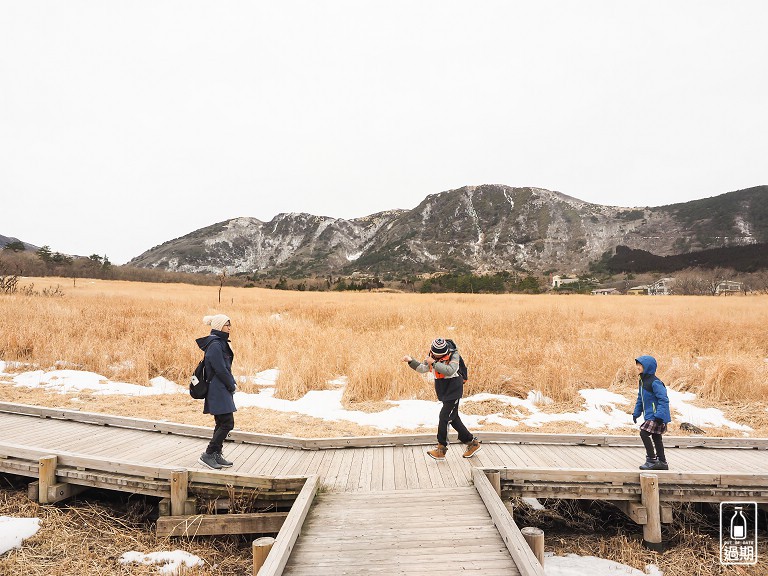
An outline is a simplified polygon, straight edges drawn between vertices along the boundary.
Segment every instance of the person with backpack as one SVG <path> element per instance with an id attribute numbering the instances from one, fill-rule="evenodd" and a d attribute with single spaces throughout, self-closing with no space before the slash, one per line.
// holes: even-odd
<path id="1" fill-rule="evenodd" d="M 642 470 L 668 470 L 668 464 L 665 455 L 662 436 L 667 430 L 667 425 L 671 420 L 668 395 L 664 383 L 656 376 L 657 362 L 655 358 L 646 354 L 635 359 L 637 371 L 639 376 L 637 401 L 633 413 L 633 423 L 642 415 L 645 421 L 640 425 L 640 436 L 646 451 L 646 462 L 638 468 Z"/>
<path id="2" fill-rule="evenodd" d="M 210 441 L 205 451 L 200 456 L 198 462 L 211 469 L 230 468 L 234 463 L 225 459 L 222 453 L 224 440 L 234 427 L 234 418 L 233 413 L 237 410 L 233 398 L 236 388 L 236 382 L 231 370 L 234 355 L 229 343 L 231 324 L 230 318 L 223 314 L 203 317 L 203 322 L 212 327 L 210 335 L 196 339 L 196 343 L 204 352 L 205 373 L 208 381 L 208 390 L 204 403 L 204 414 L 210 414 L 214 416 L 215 427 Z"/>
<path id="3" fill-rule="evenodd" d="M 479 440 L 465 427 L 460 418 L 458 410 L 460 400 L 463 395 L 463 385 L 467 377 L 466 366 L 454 342 L 450 339 L 436 338 L 431 344 L 429 354 L 423 362 L 419 362 L 409 355 L 403 356 L 403 361 L 407 362 L 410 368 L 420 373 L 431 372 L 434 376 L 434 383 L 437 399 L 443 403 L 439 415 L 437 438 L 438 446 L 426 453 L 434 459 L 440 461 L 445 459 L 448 445 L 447 432 L 449 423 L 457 432 L 460 442 L 464 443 L 467 447 L 462 457 L 471 458 L 481 448 Z"/>

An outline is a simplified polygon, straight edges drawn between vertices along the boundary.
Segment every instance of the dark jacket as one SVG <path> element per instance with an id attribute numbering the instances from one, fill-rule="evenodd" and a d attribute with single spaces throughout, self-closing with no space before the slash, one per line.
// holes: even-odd
<path id="1" fill-rule="evenodd" d="M 237 411 L 233 397 L 236 387 L 236 382 L 232 374 L 231 369 L 234 354 L 228 342 L 229 335 L 223 331 L 212 330 L 210 335 L 205 337 L 196 339 L 198 346 L 205 351 L 205 365 L 207 374 L 214 374 L 209 383 L 209 391 L 204 403 L 204 414 L 220 415 Z"/>
<path id="2" fill-rule="evenodd" d="M 642 415 L 645 420 L 661 419 L 665 423 L 671 422 L 671 416 L 669 406 L 669 401 L 665 385 L 656 375 L 657 361 L 651 356 L 640 356 L 635 360 L 642 365 L 644 370 L 638 382 L 638 396 L 633 414 L 636 418 Z"/>
<path id="3" fill-rule="evenodd" d="M 450 357 L 442 361 L 435 361 L 431 369 L 428 363 L 414 360 L 408 363 L 410 367 L 420 373 L 425 373 L 431 370 L 435 376 L 434 386 L 437 397 L 439 401 L 444 402 L 452 401 L 462 398 L 464 380 L 458 373 L 460 361 L 460 356 L 458 350 L 451 350 Z"/>

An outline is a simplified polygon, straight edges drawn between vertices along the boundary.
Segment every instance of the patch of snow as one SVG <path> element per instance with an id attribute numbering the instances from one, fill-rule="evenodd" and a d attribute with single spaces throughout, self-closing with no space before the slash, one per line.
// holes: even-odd
<path id="1" fill-rule="evenodd" d="M 726 427 L 737 430 L 746 431 L 753 430 L 748 426 L 739 424 L 726 419 L 722 411 L 715 408 L 700 408 L 687 403 L 697 398 L 695 394 L 690 392 L 681 392 L 670 389 L 667 389 L 670 402 L 670 409 L 678 412 L 681 420 L 692 424 L 699 427 L 707 426 L 720 427 Z"/>
<path id="2" fill-rule="evenodd" d="M 430 253 L 425 249 L 423 249 L 423 255 L 427 257 L 428 259 L 433 260 L 433 261 L 438 259 L 440 257 Z"/>
<path id="3" fill-rule="evenodd" d="M 60 370 L 48 371 L 38 370 L 15 375 L 12 380 L 16 386 L 31 388 L 42 388 L 53 392 L 66 393 L 72 393 L 87 390 L 95 390 L 94 394 L 110 395 L 143 396 L 174 394 L 188 391 L 183 387 L 179 386 L 173 382 L 162 377 L 156 377 L 150 381 L 151 387 L 127 383 L 113 382 L 101 375 L 91 372 L 71 370 Z"/>
<path id="4" fill-rule="evenodd" d="M 354 261 L 358 259 L 362 254 L 362 252 L 357 252 L 355 253 L 346 255 L 346 259 L 349 261 Z"/>
<path id="5" fill-rule="evenodd" d="M 39 531 L 40 526 L 40 522 L 39 518 L 20 518 L 0 516 L 0 555 L 4 554 L 8 551 L 15 548 L 20 548 L 22 541 L 33 536 Z"/>
<path id="6" fill-rule="evenodd" d="M 160 564 L 158 571 L 161 574 L 169 574 L 167 575 L 179 574 L 182 568 L 190 568 L 204 565 L 204 561 L 199 557 L 181 550 L 169 551 L 155 552 L 147 554 L 133 551 L 125 552 L 118 561 L 122 564 L 136 563 L 145 565 Z"/>
<path id="7" fill-rule="evenodd" d="M 511 196 L 507 191 L 505 188 L 503 191 L 505 198 L 509 203 L 512 210 L 514 207 L 514 202 Z"/>
<path id="8" fill-rule="evenodd" d="M 574 554 L 567 554 L 563 556 L 545 555 L 544 568 L 545 576 L 581 576 L 587 572 L 592 576 L 664 576 L 662 572 L 654 565 L 647 565 L 645 572 L 617 562 L 591 556 L 581 556 Z"/>
<path id="9" fill-rule="evenodd" d="M 279 313 L 273 313 L 269 318 L 270 321 L 279 321 L 283 319 L 282 315 Z"/>
<path id="10" fill-rule="evenodd" d="M 345 409 L 340 402 L 348 381 L 344 375 L 326 383 L 332 389 L 311 391 L 298 400 L 282 400 L 274 397 L 279 370 L 275 368 L 260 372 L 253 376 L 238 376 L 239 381 L 254 384 L 262 388 L 256 393 L 236 392 L 235 400 L 238 407 L 255 407 L 305 415 L 329 421 L 343 420 L 386 430 L 397 428 L 410 429 L 436 426 L 441 402 L 426 400 L 387 401 L 390 407 L 380 412 L 371 413 Z M 499 412 L 486 415 L 461 415 L 468 427 L 480 428 L 488 424 L 499 424 L 512 429 L 522 423 L 537 428 L 548 422 L 575 422 L 589 428 L 634 428 L 630 412 L 635 400 L 603 389 L 585 389 L 578 392 L 584 399 L 583 410 L 575 413 L 544 413 L 540 407 L 553 402 L 539 391 L 529 391 L 525 399 L 496 394 L 482 393 L 464 398 L 464 402 L 496 401 L 514 407 L 512 414 Z M 4 375 L 13 385 L 31 388 L 42 388 L 51 392 L 74 393 L 89 390 L 98 395 L 151 396 L 155 395 L 188 394 L 188 389 L 162 377 L 152 379 L 149 386 L 114 382 L 96 373 L 72 370 L 35 371 Z M 744 432 L 752 431 L 750 427 L 727 420 L 720 409 L 700 408 L 688 404 L 697 396 L 689 392 L 683 393 L 668 389 L 673 418 L 701 426 L 725 426 Z M 8 363 L 0 361 L 0 375 Z"/>
<path id="11" fill-rule="evenodd" d="M 536 510 L 544 510 L 547 508 L 541 504 L 537 498 L 523 497 L 522 500 L 525 504 Z"/>

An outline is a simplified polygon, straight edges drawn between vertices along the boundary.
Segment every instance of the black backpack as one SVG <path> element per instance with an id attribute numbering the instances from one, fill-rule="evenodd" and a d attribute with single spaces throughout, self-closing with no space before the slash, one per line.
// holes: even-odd
<path id="1" fill-rule="evenodd" d="M 189 389 L 190 396 L 195 399 L 204 399 L 207 397 L 210 379 L 205 367 L 205 356 L 196 367 L 190 380 Z"/>
<path id="2" fill-rule="evenodd" d="M 459 366 L 458 373 L 462 378 L 465 383 L 468 379 L 468 371 L 467 366 L 462 356 L 460 354 L 459 359 Z M 446 339 L 446 343 L 447 343 L 451 352 L 455 352 L 458 349 L 454 341 L 450 339 Z"/>

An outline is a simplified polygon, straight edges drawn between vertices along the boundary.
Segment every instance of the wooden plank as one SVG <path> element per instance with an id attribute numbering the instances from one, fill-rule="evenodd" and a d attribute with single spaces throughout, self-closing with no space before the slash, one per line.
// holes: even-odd
<path id="1" fill-rule="evenodd" d="M 211 515 L 175 516 L 162 516 L 158 518 L 156 525 L 156 532 L 159 537 L 166 537 L 177 536 L 192 537 L 208 535 L 241 534 L 276 533 L 280 530 L 288 516 L 289 512 L 270 512 L 264 513 L 227 514 Z"/>
<path id="2" fill-rule="evenodd" d="M 343 491 L 357 491 L 362 471 L 364 454 L 366 450 L 371 450 L 364 448 L 354 448 L 349 450 L 352 454 L 351 462 L 349 464 L 349 471 L 346 484 L 340 489 Z"/>
<path id="3" fill-rule="evenodd" d="M 638 525 L 643 525 L 647 523 L 647 511 L 645 507 L 641 502 L 635 501 L 611 501 L 611 503 L 618 508 L 629 518 Z"/>
<path id="4" fill-rule="evenodd" d="M 276 541 L 265 562 L 257 576 L 277 576 L 281 575 L 295 544 L 302 526 L 314 499 L 320 484 L 320 476 L 314 475 L 307 478 L 304 486 L 298 496 L 277 536 Z"/>
<path id="5" fill-rule="evenodd" d="M 343 449 L 336 449 L 332 451 L 332 457 L 326 474 L 323 483 L 331 492 L 335 486 L 335 482 L 340 470 L 344 454 Z"/>
<path id="6" fill-rule="evenodd" d="M 420 447 L 416 446 L 412 446 L 405 449 L 410 450 L 413 460 L 418 478 L 418 487 L 430 489 L 434 486 L 428 471 L 428 467 L 424 457 L 424 450 Z M 430 468 L 434 468 L 431 465 Z M 432 459 L 427 456 L 427 458 Z"/>
<path id="7" fill-rule="evenodd" d="M 342 451 L 342 456 L 341 460 L 334 484 L 334 489 L 341 492 L 345 491 L 350 474 L 350 469 L 354 454 L 355 448 L 351 449 L 346 449 Z"/>
<path id="8" fill-rule="evenodd" d="M 446 461 L 449 466 L 458 486 L 465 487 L 470 485 L 471 477 L 470 465 L 468 461 L 462 458 L 463 450 L 460 444 L 459 446 L 455 446 L 452 451 L 450 447 L 446 457 Z M 442 465 L 445 463 L 438 463 Z"/>
<path id="9" fill-rule="evenodd" d="M 382 457 L 381 449 L 365 448 L 363 454 L 362 465 L 358 482 L 357 490 L 362 491 L 370 491 L 376 489 L 374 486 L 374 474 L 378 473 L 378 489 L 380 490 L 382 475 L 381 463 Z M 377 452 L 379 456 L 379 464 L 374 463 Z"/>
<path id="10" fill-rule="evenodd" d="M 305 476 L 314 474 L 318 474 L 319 465 L 324 455 L 324 453 L 320 451 L 312 451 L 306 452 L 302 451 L 303 457 L 294 467 L 291 471 L 292 474 L 305 475 Z"/>
<path id="11" fill-rule="evenodd" d="M 393 534 L 383 539 L 365 539 L 344 537 L 340 538 L 316 537 L 315 533 L 310 534 L 304 533 L 296 549 L 300 548 L 302 556 L 305 552 L 323 552 L 340 549 L 352 552 L 358 550 L 364 553 L 371 549 L 387 549 L 391 551 L 393 545 L 397 545 L 397 549 L 408 554 L 411 549 L 425 548 L 430 549 L 435 545 L 434 534 L 424 533 L 422 538 L 415 537 L 408 531 L 404 537 Z M 497 529 L 491 523 L 482 530 L 477 529 L 467 533 L 462 533 L 462 538 L 451 539 L 451 547 L 458 550 L 465 549 L 474 550 L 478 547 L 499 538 Z"/>
<path id="12" fill-rule="evenodd" d="M 441 471 L 442 466 L 436 466 L 432 458 L 426 454 L 424 450 L 419 450 L 414 455 L 414 457 L 421 460 L 422 467 L 426 469 L 430 485 L 435 488 L 444 488 L 445 486 Z"/>
<path id="13" fill-rule="evenodd" d="M 418 474 L 415 468 L 415 461 L 411 447 L 406 446 L 402 447 L 405 470 L 406 484 L 407 488 L 421 488 L 419 483 Z"/>
<path id="14" fill-rule="evenodd" d="M 393 461 L 395 474 L 394 476 L 396 489 L 404 489 L 408 488 L 406 474 L 406 470 L 404 450 L 400 445 L 393 448 Z"/>
<path id="15" fill-rule="evenodd" d="M 522 576 L 544 576 L 544 570 L 529 547 L 519 529 L 511 517 L 508 511 L 494 491 L 484 472 L 473 467 L 473 480 L 476 488 L 487 508 L 490 515 Z"/>
<path id="16" fill-rule="evenodd" d="M 89 488 L 85 486 L 67 483 L 56 483 L 48 487 L 48 494 L 47 503 L 52 504 L 71 498 L 83 492 Z"/>
<path id="17" fill-rule="evenodd" d="M 395 477 L 395 472 L 394 447 L 388 446 L 390 447 L 384 447 L 382 453 L 382 490 L 392 490 L 396 488 Z"/>

